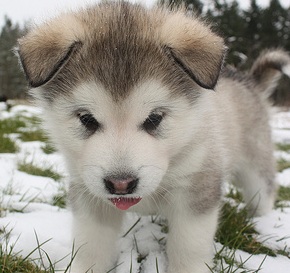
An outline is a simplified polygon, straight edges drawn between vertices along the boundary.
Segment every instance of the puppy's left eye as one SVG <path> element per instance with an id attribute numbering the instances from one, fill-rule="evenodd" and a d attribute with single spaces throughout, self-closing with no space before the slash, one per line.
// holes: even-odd
<path id="1" fill-rule="evenodd" d="M 88 114 L 80 114 L 79 112 L 78 116 L 80 121 L 85 127 L 87 129 L 92 132 L 93 132 L 97 131 L 100 127 L 100 125 L 98 121 L 94 118 L 92 114 L 86 113 Z"/>
<path id="2" fill-rule="evenodd" d="M 152 133 L 153 132 L 157 129 L 161 122 L 163 118 L 163 114 L 153 113 L 151 113 L 143 123 L 143 127 L 148 133 Z"/>

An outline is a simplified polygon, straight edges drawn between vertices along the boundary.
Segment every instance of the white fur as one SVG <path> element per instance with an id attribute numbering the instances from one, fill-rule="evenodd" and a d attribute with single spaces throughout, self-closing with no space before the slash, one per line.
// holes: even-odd
<path id="1" fill-rule="evenodd" d="M 74 253 L 76 256 L 73 265 L 72 272 L 75 273 L 89 272 L 100 273 L 106 272 L 114 263 L 116 251 L 116 243 L 119 232 L 119 228 L 122 223 L 122 215 L 116 215 L 107 211 L 107 214 L 104 220 L 104 215 L 97 215 L 93 218 L 83 215 L 75 215 L 73 224 L 74 240 Z"/>
<path id="2" fill-rule="evenodd" d="M 192 272 L 190 268 L 195 268 L 195 272 L 206 272 L 205 261 L 210 262 L 212 247 L 212 240 L 217 220 L 217 208 L 208 214 L 194 217 L 188 221 L 190 212 L 186 209 L 186 205 L 181 203 L 183 189 L 191 183 L 186 179 L 182 178 L 201 169 L 201 165 L 208 152 L 206 146 L 198 146 L 192 153 L 188 153 L 188 145 L 192 140 L 199 127 L 203 127 L 203 117 L 206 111 L 202 102 L 195 107 L 191 106 L 185 97 L 172 98 L 165 87 L 157 81 L 148 81 L 136 87 L 135 91 L 121 104 L 116 105 L 102 86 L 92 83 L 84 83 L 76 89 L 71 98 L 59 98 L 53 105 L 53 109 L 49 108 L 45 111 L 46 125 L 52 136 L 65 156 L 73 179 L 82 181 L 91 193 L 100 199 L 100 205 L 94 219 L 88 212 L 88 207 L 80 207 L 79 212 L 75 213 L 74 229 L 75 239 L 75 250 L 79 249 L 72 271 L 78 273 L 84 272 L 91 267 L 94 273 L 102 273 L 110 267 L 115 247 L 115 243 L 123 213 L 116 210 L 108 199 L 111 195 L 106 192 L 103 183 L 103 177 L 106 171 L 113 171 L 117 169 L 128 169 L 136 171 L 140 180 L 140 185 L 134 195 L 143 197 L 142 202 L 129 209 L 144 213 L 164 213 L 172 222 L 172 230 L 170 234 L 168 250 L 170 262 L 169 272 L 179 273 Z M 75 134 L 81 126 L 79 120 L 70 113 L 79 108 L 85 108 L 91 112 L 98 121 L 105 125 L 104 132 L 95 134 L 87 140 L 78 139 Z M 167 139 L 157 139 L 138 129 L 138 125 L 144 121 L 154 108 L 164 108 L 170 110 L 162 124 L 166 129 Z M 176 255 L 179 251 L 183 252 L 184 265 L 178 270 L 179 259 Z M 176 183 L 175 179 L 179 180 L 175 193 L 167 192 Z M 207 229 L 198 227 L 202 221 Z M 179 156 L 184 156 L 188 160 L 179 160 Z M 174 163 L 170 161 L 178 155 Z M 160 193 L 164 195 L 163 199 L 159 197 Z M 183 148 L 185 153 L 179 153 Z M 193 260 L 192 256 L 198 255 Z"/>
<path id="3" fill-rule="evenodd" d="M 206 265 L 211 263 L 213 239 L 217 224 L 219 202 L 201 212 L 194 206 L 190 207 L 190 200 L 199 199 L 199 191 L 190 193 L 191 183 L 200 183 L 203 190 L 215 183 L 216 171 L 209 172 L 211 168 L 227 173 L 229 164 L 236 166 L 237 177 L 242 184 L 246 184 L 245 197 L 248 202 L 252 201 L 256 213 L 260 214 L 270 210 L 273 200 L 267 200 L 268 193 L 265 184 L 265 179 L 258 175 L 260 169 L 254 170 L 242 166 L 247 160 L 240 145 L 239 122 L 235 107 L 228 103 L 231 99 L 222 89 L 219 94 L 204 89 L 196 104 L 192 105 L 185 96 L 171 96 L 166 87 L 156 80 L 150 80 L 139 84 L 127 98 L 117 102 L 113 100 L 103 86 L 94 82 L 87 82 L 80 85 L 68 96 L 61 97 L 48 107 L 44 105 L 47 128 L 65 157 L 70 171 L 73 188 L 84 184 L 85 190 L 76 190 L 77 194 L 74 198 L 78 199 L 74 215 L 74 230 L 75 248 L 78 252 L 72 268 L 72 273 L 82 273 L 89 269 L 94 273 L 102 273 L 113 267 L 114 259 L 116 253 L 115 244 L 124 213 L 115 208 L 108 198 L 112 197 L 104 187 L 103 179 L 107 172 L 130 170 L 138 174 L 139 182 L 138 188 L 132 195 L 136 197 L 142 197 L 142 201 L 128 210 L 143 213 L 159 213 L 168 217 L 170 232 L 168 238 L 167 250 L 169 261 L 168 273 L 203 273 L 208 272 Z M 161 125 L 166 133 L 166 138 L 155 138 L 140 129 L 140 125 L 155 108 L 164 110 L 166 115 Z M 74 112 L 80 109 L 87 109 L 103 126 L 103 130 L 94 134 L 86 140 L 77 135 L 84 129 Z M 82 191 L 89 191 L 94 200 L 82 200 Z M 213 165 L 204 169 L 203 164 L 212 158 Z M 202 178 L 195 176 L 206 171 Z M 219 88 L 224 89 L 222 83 Z M 207 204 L 200 204 L 202 208 Z M 223 176 L 218 179 L 227 179 Z"/>
<path id="4" fill-rule="evenodd" d="M 177 190 L 174 194 L 174 198 L 173 203 L 178 205 L 174 206 L 174 209 L 167 209 L 165 213 L 170 223 L 170 230 L 167 241 L 167 251 L 169 263 L 168 273 L 174 273 L 178 272 L 187 273 L 201 273 L 208 272 L 207 265 L 211 266 L 211 260 L 213 257 L 213 240 L 217 225 L 218 213 L 218 207 L 215 208 L 203 215 L 197 214 L 193 216 L 186 207 L 186 201 L 184 201 L 184 194 Z"/>
<path id="5" fill-rule="evenodd" d="M 147 82 L 137 88 L 131 97 L 120 105 L 115 104 L 102 87 L 92 83 L 87 83 L 77 88 L 71 99 L 59 100 L 55 103 L 53 111 L 49 108 L 46 114 L 47 120 L 46 124 L 52 136 L 67 159 L 71 173 L 81 177 L 93 194 L 106 195 L 102 180 L 106 172 L 127 168 L 137 172 L 142 182 L 136 196 L 146 197 L 156 190 L 162 178 L 167 171 L 169 160 L 175 156 L 185 146 L 189 143 L 195 130 L 200 126 L 202 119 L 194 119 L 197 115 L 190 115 L 191 109 L 185 98 L 173 100 L 168 96 L 168 91 L 157 82 Z M 81 107 L 88 109 L 100 123 L 104 124 L 105 128 L 103 133 L 97 134 L 84 141 L 75 137 L 77 129 L 82 126 L 77 118 L 71 118 L 71 112 Z M 170 112 L 165 119 L 164 124 L 166 131 L 170 136 L 165 139 L 158 140 L 138 129 L 138 127 L 156 107 L 161 108 L 169 108 Z M 184 176 L 186 171 L 191 172 L 200 168 L 204 147 L 200 147 L 197 151 L 198 156 L 194 155 L 196 160 L 190 161 L 191 167 L 189 170 L 187 163 L 180 171 Z M 108 196 L 104 198 L 105 202 Z"/>

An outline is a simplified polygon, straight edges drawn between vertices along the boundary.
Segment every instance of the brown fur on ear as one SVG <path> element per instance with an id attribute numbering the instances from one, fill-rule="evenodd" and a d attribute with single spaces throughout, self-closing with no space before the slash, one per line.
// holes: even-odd
<path id="1" fill-rule="evenodd" d="M 27 35 L 20 39 L 19 38 L 17 51 L 22 66 L 31 87 L 38 87 L 50 81 L 65 65 L 69 60 L 72 55 L 82 44 L 81 39 L 80 24 L 73 16 L 67 15 L 63 15 L 67 18 L 56 18 L 54 22 L 49 24 L 38 27 L 33 30 Z"/>
<path id="2" fill-rule="evenodd" d="M 202 87 L 208 89 L 213 89 L 217 82 L 223 62 L 226 49 L 223 39 L 212 32 L 209 27 L 205 25 L 198 19 L 185 16 L 183 12 L 180 11 L 175 13 L 169 13 L 161 27 L 160 34 L 165 53 L 189 76 L 198 84 Z"/>

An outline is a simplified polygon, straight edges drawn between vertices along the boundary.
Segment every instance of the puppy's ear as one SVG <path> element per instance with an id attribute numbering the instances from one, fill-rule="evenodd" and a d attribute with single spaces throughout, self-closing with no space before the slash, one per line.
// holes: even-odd
<path id="1" fill-rule="evenodd" d="M 210 28 L 197 19 L 185 16 L 181 11 L 168 16 L 161 27 L 161 37 L 164 50 L 167 55 L 190 77 L 198 84 L 202 87 L 208 89 L 213 89 L 217 82 L 223 62 L 226 49 L 223 39 L 212 32 Z"/>
<path id="2" fill-rule="evenodd" d="M 18 46 L 16 49 L 16 53 L 18 53 L 19 59 L 31 87 L 38 87 L 45 84 L 58 74 L 67 63 L 71 57 L 82 45 L 78 34 L 79 24 L 75 19 L 65 15 L 63 19 L 58 19 L 54 22 L 34 29 L 25 36 L 18 40 Z"/>

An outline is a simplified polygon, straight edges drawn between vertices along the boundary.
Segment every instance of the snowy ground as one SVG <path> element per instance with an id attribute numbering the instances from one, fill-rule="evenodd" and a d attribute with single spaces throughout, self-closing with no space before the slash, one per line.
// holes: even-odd
<path id="1" fill-rule="evenodd" d="M 70 230 L 71 214 L 69 210 L 60 208 L 52 205 L 53 197 L 62 192 L 67 182 L 65 169 L 61 156 L 56 153 L 48 155 L 41 150 L 43 142 L 23 142 L 16 140 L 21 149 L 17 154 L 0 154 L 0 206 L 8 210 L 0 211 L 0 229 L 10 233 L 8 244 L 14 247 L 14 251 L 19 253 L 23 256 L 27 255 L 40 244 L 44 243 L 41 247 L 49 256 L 52 261 L 56 262 L 56 269 L 65 269 L 70 260 L 70 255 L 72 247 Z M 156 260 L 158 264 L 159 272 L 165 272 L 167 262 L 164 247 L 166 239 L 166 235 L 159 220 L 151 217 L 142 217 L 138 222 L 139 216 L 134 214 L 128 214 L 128 218 L 119 239 L 121 251 L 118 262 L 117 273 L 128 273 L 132 263 L 132 272 L 156 273 Z M 259 238 L 264 244 L 272 249 L 278 249 L 290 251 L 290 204 L 284 208 L 274 210 L 266 216 L 255 218 L 256 228 L 260 233 Z M 245 268 L 255 273 L 264 259 L 260 273 L 290 273 L 290 259 L 285 256 L 269 257 L 265 259 L 265 255 L 252 255 L 238 250 L 235 254 L 237 261 L 246 260 Z M 272 124 L 274 141 L 281 143 L 290 143 L 290 112 L 281 112 L 273 115 Z M 59 183 L 51 178 L 30 175 L 17 170 L 17 164 L 24 161 L 32 162 L 36 165 L 42 167 L 52 166 L 53 170 L 65 176 Z M 8 112 L 2 104 L 0 104 L 0 119 L 12 117 L 19 113 L 26 116 L 35 115 L 40 115 L 39 109 L 26 106 L 15 106 Z M 290 168 L 277 174 L 277 180 L 282 186 L 290 187 Z M 290 160 L 290 154 L 278 150 L 275 157 Z M 30 257 L 37 258 L 45 253 L 37 250 Z M 122 236 L 137 222 L 136 226 L 124 237 Z M 140 263 L 136 262 L 140 256 L 147 257 Z M 4 244 L 4 238 L 0 235 L 0 243 Z M 216 243 L 217 250 L 222 246 Z"/>

